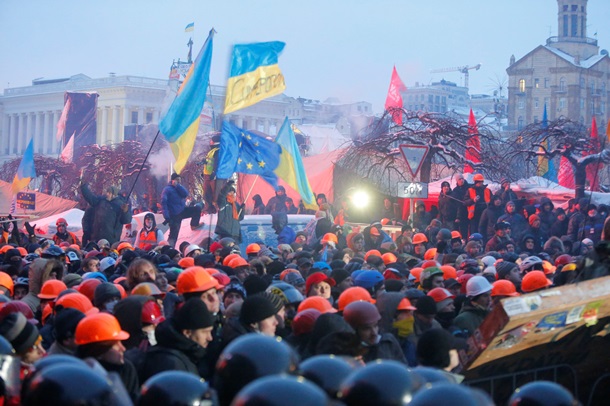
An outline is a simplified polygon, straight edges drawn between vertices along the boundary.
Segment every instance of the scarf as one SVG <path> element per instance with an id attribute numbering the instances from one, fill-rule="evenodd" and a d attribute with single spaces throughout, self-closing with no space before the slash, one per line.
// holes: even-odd
<path id="1" fill-rule="evenodd" d="M 233 218 L 237 220 L 238 220 L 239 216 L 236 205 L 236 200 L 235 196 L 229 195 L 227 195 L 227 202 L 231 204 L 232 206 Z"/>
<path id="2" fill-rule="evenodd" d="M 393 327 L 397 330 L 397 334 L 400 338 L 404 338 L 410 335 L 414 330 L 414 317 L 410 317 L 401 320 L 393 322 Z"/>

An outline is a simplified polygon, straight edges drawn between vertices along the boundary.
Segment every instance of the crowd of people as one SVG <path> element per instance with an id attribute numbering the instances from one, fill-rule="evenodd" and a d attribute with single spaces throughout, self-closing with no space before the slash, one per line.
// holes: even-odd
<path id="1" fill-rule="evenodd" d="M 188 194 L 177 174 L 163 193 L 163 214 L 170 227 L 169 241 L 164 241 L 152 214 L 147 216 L 134 244 L 121 240 L 116 227 L 130 220 L 130 209 L 111 187 L 104 196 L 94 196 L 84 184 L 82 192 L 93 208 L 90 229 L 82 241 L 67 229 L 67 221 L 60 219 L 53 239 L 37 239 L 34 226 L 8 222 L 2 235 L 0 278 L 0 352 L 14 361 L 18 379 L 11 381 L 3 374 L 6 404 L 196 404 L 194 400 L 223 405 L 272 404 L 326 404 L 331 400 L 348 404 L 423 404 L 493 405 L 490 395 L 462 384 L 461 367 L 470 337 L 502 299 L 608 274 L 607 207 L 592 205 L 587 199 L 573 200 L 567 210 L 555 208 L 549 198 L 534 202 L 519 200 L 506 180 L 498 193 L 492 195 L 479 174 L 470 186 L 461 175 L 454 190 L 445 183 L 434 211 L 419 203 L 409 219 L 381 217 L 365 227 L 349 227 L 349 202 L 342 201 L 336 209 L 322 196 L 318 196 L 319 209 L 304 230 L 292 230 L 288 224 L 284 190 L 268 203 L 278 238 L 277 247 L 254 241 L 241 251 L 239 225 L 242 209 L 229 182 L 218 195 L 216 237 L 209 245 L 199 241 L 183 242 L 176 248 L 177 227 L 183 218 L 191 218 L 191 227 L 200 228 L 201 208 L 186 208 L 184 201 Z M 574 396 L 557 384 L 536 381 L 521 388 L 511 399 L 511 406 L 552 397 L 575 405 Z M 394 237 L 386 232 L 388 223 L 402 228 Z M 380 214 L 396 213 L 388 202 Z"/>

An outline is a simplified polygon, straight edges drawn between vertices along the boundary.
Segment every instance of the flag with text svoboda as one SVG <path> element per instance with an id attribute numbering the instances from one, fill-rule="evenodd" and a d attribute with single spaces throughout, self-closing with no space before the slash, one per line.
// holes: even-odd
<path id="1" fill-rule="evenodd" d="M 17 171 L 13 180 L 12 187 L 12 192 L 14 195 L 26 188 L 32 179 L 36 177 L 36 173 L 35 169 L 33 147 L 33 139 L 31 139 L 25 151 Z"/>
<path id="2" fill-rule="evenodd" d="M 230 73 L 227 85 L 224 114 L 230 113 L 254 104 L 264 99 L 282 93 L 286 88 L 283 74 L 278 67 L 278 58 L 286 43 L 276 41 L 271 42 L 247 44 L 238 44 L 234 46 Z"/>
<path id="3" fill-rule="evenodd" d="M 188 159 L 191 154 L 199 127 L 200 115 L 205 101 L 208 87 L 213 47 L 213 40 L 214 30 L 212 29 L 197 58 L 190 68 L 183 83 L 180 88 L 176 97 L 163 118 L 159 124 L 159 129 L 169 143 L 175 159 L 174 170 L 179 174 L 186 164 Z"/>
<path id="4" fill-rule="evenodd" d="M 293 128 L 287 116 L 276 138 L 275 142 L 282 147 L 282 151 L 278 167 L 274 172 L 300 195 L 306 208 L 317 210 L 318 208 L 315 197 L 306 174 L 299 148 L 297 144 Z"/>
<path id="5" fill-rule="evenodd" d="M 227 179 L 231 177 L 234 172 L 249 174 L 259 175 L 276 189 L 278 188 L 277 177 L 275 171 L 279 164 L 282 149 L 279 145 L 258 135 L 243 129 L 241 129 L 230 123 L 223 121 L 217 170 L 217 178 L 222 179 Z"/>

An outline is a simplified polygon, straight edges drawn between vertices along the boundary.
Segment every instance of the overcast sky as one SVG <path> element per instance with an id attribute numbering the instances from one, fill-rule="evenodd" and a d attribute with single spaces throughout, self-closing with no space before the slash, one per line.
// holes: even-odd
<path id="1" fill-rule="evenodd" d="M 184 0 L 0 0 L 0 93 L 6 88 L 31 85 L 32 79 L 66 77 L 81 73 L 93 78 L 107 77 L 109 72 L 166 79 L 173 59 L 186 59 L 189 35 L 195 40 L 194 55 L 198 52 L 212 26 L 216 29 L 211 78 L 212 84 L 226 85 L 232 44 L 276 40 L 287 42 L 279 63 L 287 84 L 286 95 L 322 100 L 337 96 L 342 102 L 371 101 L 375 112 L 382 112 L 393 64 L 407 87 L 444 79 L 461 84 L 464 79 L 459 72 L 430 74 L 431 69 L 481 64 L 481 69 L 470 73 L 470 93 L 492 93 L 506 78 L 506 69 L 512 53 L 518 59 L 537 46 L 545 43 L 546 37 L 557 35 L 557 4 L 554 0 Z M 598 38 L 601 48 L 610 48 L 610 0 L 590 0 L 588 6 L 588 37 Z M 184 29 L 189 22 L 195 22 L 195 32 L 185 34 Z"/>

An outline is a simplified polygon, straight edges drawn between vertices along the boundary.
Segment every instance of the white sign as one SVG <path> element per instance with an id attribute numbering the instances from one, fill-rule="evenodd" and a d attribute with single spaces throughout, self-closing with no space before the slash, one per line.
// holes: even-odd
<path id="1" fill-rule="evenodd" d="M 407 163 L 407 165 L 414 179 L 416 177 L 426 156 L 428 152 L 429 148 L 428 146 L 416 145 L 401 144 L 399 147 L 400 150 Z"/>

